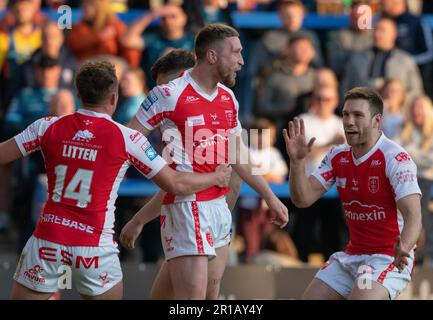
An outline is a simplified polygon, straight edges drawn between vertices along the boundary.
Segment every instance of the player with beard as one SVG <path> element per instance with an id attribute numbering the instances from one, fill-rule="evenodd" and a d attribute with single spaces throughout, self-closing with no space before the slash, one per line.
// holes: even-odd
<path id="1" fill-rule="evenodd" d="M 290 162 L 290 183 L 292 202 L 299 207 L 308 207 L 336 183 L 349 229 L 350 239 L 345 251 L 334 253 L 316 275 L 304 294 L 304 299 L 395 299 L 409 283 L 414 265 L 414 249 L 421 230 L 421 209 L 420 198 L 421 192 L 417 182 L 417 167 L 402 147 L 385 137 L 380 129 L 383 111 L 383 102 L 380 96 L 371 88 L 359 87 L 346 92 L 343 110 L 343 123 L 347 144 L 335 147 L 326 155 L 318 169 L 309 178 L 305 173 L 305 160 L 316 138 L 306 142 L 304 123 L 297 118 L 290 122 L 287 130 L 283 133 Z"/>
<path id="2" fill-rule="evenodd" d="M 192 68 L 195 64 L 195 57 L 193 53 L 184 49 L 174 49 L 157 60 L 151 69 L 152 79 L 159 85 L 166 84 L 182 75 L 185 70 Z M 164 191 L 160 190 L 157 195 L 147 202 L 123 228 L 120 236 L 120 240 L 123 246 L 129 249 L 133 249 L 136 241 L 143 229 L 144 225 L 156 218 L 160 215 L 162 202 L 165 195 Z M 154 300 L 173 299 L 174 295 L 167 264 L 164 260 L 154 280 L 149 297 Z M 230 191 L 226 196 L 226 201 L 229 209 L 232 211 L 237 201 L 242 181 L 236 173 L 232 171 L 232 175 L 229 184 Z"/>
<path id="3" fill-rule="evenodd" d="M 231 163 L 235 172 L 264 198 L 274 215 L 273 222 L 283 227 L 288 223 L 288 210 L 273 193 L 263 177 L 252 174 L 251 165 L 241 163 L 241 153 L 248 153 L 240 138 L 241 126 L 238 119 L 238 103 L 233 93 L 228 87 L 234 86 L 237 73 L 244 63 L 241 52 L 242 48 L 237 30 L 218 23 L 203 28 L 196 37 L 195 48 L 197 63 L 192 69 L 185 71 L 184 75 L 165 85 L 154 87 L 129 125 L 147 135 L 156 128 L 160 128 L 173 162 L 172 167 L 179 171 L 188 172 L 208 172 L 220 163 Z M 210 188 L 201 192 L 181 197 L 168 194 L 163 199 L 161 211 L 161 237 L 175 299 L 214 299 L 218 297 L 221 279 L 225 268 L 231 236 L 231 214 L 225 199 L 230 188 Z M 229 143 L 233 138 L 239 147 L 233 156 L 228 154 Z"/>

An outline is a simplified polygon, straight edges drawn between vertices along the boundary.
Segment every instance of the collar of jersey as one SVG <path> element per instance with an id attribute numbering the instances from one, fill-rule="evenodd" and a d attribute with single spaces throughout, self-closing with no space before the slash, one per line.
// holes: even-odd
<path id="1" fill-rule="evenodd" d="M 82 108 L 77 111 L 79 113 L 88 116 L 100 118 L 105 118 L 109 120 L 111 120 L 111 118 L 108 114 L 96 112 L 85 109 Z"/>
<path id="2" fill-rule="evenodd" d="M 194 80 L 191 76 L 190 73 L 192 69 L 190 69 L 185 71 L 185 76 L 187 80 L 191 85 L 196 92 L 201 96 L 207 100 L 211 102 L 215 99 L 218 94 L 219 85 L 217 88 L 212 95 L 209 95 L 203 91 L 200 87 Z"/>
<path id="3" fill-rule="evenodd" d="M 353 162 L 355 165 L 359 165 L 368 159 L 371 155 L 375 153 L 384 138 L 384 135 L 382 131 L 380 137 L 378 140 L 375 145 L 371 148 L 369 152 L 368 152 L 364 155 L 358 159 L 355 158 L 352 151 L 352 148 L 350 149 Z"/>

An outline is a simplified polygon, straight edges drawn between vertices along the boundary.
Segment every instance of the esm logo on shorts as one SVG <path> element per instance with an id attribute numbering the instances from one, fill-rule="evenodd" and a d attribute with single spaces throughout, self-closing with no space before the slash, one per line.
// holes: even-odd
<path id="1" fill-rule="evenodd" d="M 80 268 L 82 264 L 85 269 L 90 269 L 94 264 L 94 268 L 97 269 L 99 265 L 99 256 L 87 257 L 80 256 L 76 256 L 75 261 L 75 265 L 73 262 L 74 258 L 72 254 L 64 250 L 60 250 L 60 257 L 61 255 L 60 261 L 64 264 L 70 266 L 74 265 L 75 268 Z M 57 249 L 48 247 L 40 247 L 39 250 L 39 258 L 48 261 L 53 262 L 57 262 L 58 260 L 56 257 L 57 253 Z"/>

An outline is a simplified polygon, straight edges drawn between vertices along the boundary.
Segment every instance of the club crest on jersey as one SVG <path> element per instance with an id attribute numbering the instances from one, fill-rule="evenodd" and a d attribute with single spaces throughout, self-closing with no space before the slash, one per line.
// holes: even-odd
<path id="1" fill-rule="evenodd" d="M 377 193 L 379 189 L 379 177 L 377 176 L 370 176 L 368 182 L 368 188 L 371 193 Z"/>
<path id="2" fill-rule="evenodd" d="M 79 130 L 74 136 L 72 139 L 74 141 L 80 141 L 91 142 L 89 141 L 95 138 L 95 136 L 90 131 L 86 130 Z"/>
<path id="3" fill-rule="evenodd" d="M 145 151 L 146 156 L 152 161 L 156 158 L 158 154 L 157 153 L 153 148 L 152 146 L 149 146 Z"/>
<path id="4" fill-rule="evenodd" d="M 205 125 L 205 120 L 203 114 L 202 115 L 196 116 L 187 117 L 187 124 L 189 127 Z"/>

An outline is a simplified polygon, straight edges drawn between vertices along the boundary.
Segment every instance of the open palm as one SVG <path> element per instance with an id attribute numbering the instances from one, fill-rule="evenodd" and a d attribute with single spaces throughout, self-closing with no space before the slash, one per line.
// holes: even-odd
<path id="1" fill-rule="evenodd" d="M 311 148 L 316 138 L 311 138 L 307 145 L 305 134 L 305 128 L 303 119 L 299 119 L 295 117 L 294 120 L 289 122 L 288 126 L 288 130 L 286 129 L 283 130 L 283 134 L 286 146 L 287 153 L 292 161 L 301 160 L 305 158 L 311 150 Z"/>

